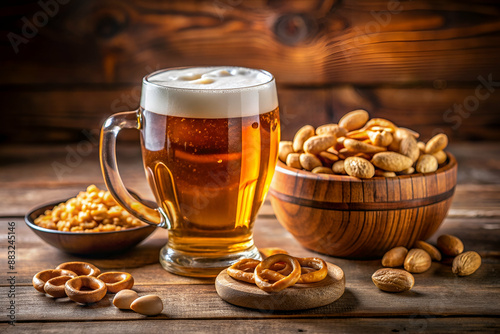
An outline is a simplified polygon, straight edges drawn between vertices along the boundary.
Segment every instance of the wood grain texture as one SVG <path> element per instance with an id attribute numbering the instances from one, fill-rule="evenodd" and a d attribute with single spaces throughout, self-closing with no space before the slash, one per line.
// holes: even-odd
<path id="1" fill-rule="evenodd" d="M 497 111 L 500 100 L 500 89 L 495 90 L 486 100 L 481 100 L 475 109 L 466 110 L 463 103 L 474 95 L 477 84 L 466 87 L 441 89 L 418 87 L 409 88 L 381 87 L 370 88 L 351 85 L 344 85 L 331 88 L 309 88 L 305 89 L 278 87 L 282 128 L 282 139 L 287 140 L 292 138 L 297 130 L 305 124 L 310 124 L 316 127 L 328 123 L 336 123 L 346 112 L 363 107 L 373 116 L 390 119 L 400 126 L 411 128 L 419 132 L 425 141 L 438 132 L 446 133 L 452 142 L 468 140 L 499 140 L 500 115 Z M 133 110 L 139 106 L 140 88 L 138 81 L 136 86 L 109 89 L 91 88 L 37 90 L 27 89 L 8 89 L 0 92 L 0 97 L 4 102 L 2 108 L 17 112 L 6 112 L 3 119 L 10 124 L 20 124 L 20 126 L 4 127 L 0 130 L 0 135 L 3 139 L 18 142 L 75 142 L 88 140 L 91 133 L 95 137 L 107 116 L 117 112 Z M 137 141 L 138 135 L 136 131 L 128 130 L 120 138 L 130 141 Z"/>
<path id="2" fill-rule="evenodd" d="M 232 64 L 258 68 L 263 67 L 276 74 L 278 81 L 298 85 L 322 84 L 326 82 L 365 83 L 397 82 L 401 83 L 432 82 L 437 79 L 462 82 L 475 80 L 480 73 L 500 75 L 496 56 L 500 39 L 499 6 L 490 1 L 436 3 L 430 0 L 391 3 L 386 1 L 271 1 L 178 1 L 159 2 L 135 0 L 124 3 L 109 0 L 96 2 L 71 2 L 60 7 L 56 15 L 25 44 L 19 45 L 17 55 L 4 33 L 0 51 L 5 60 L 0 65 L 4 83 L 17 84 L 138 82 L 144 74 L 158 68 L 197 64 Z M 41 8 L 33 1 L 25 5 L 4 5 L 2 30 L 21 35 L 24 14 L 29 21 Z"/>
<path id="3" fill-rule="evenodd" d="M 455 189 L 457 174 L 457 163 L 453 156 L 449 154 L 449 162 L 435 173 L 410 175 L 391 178 L 376 177 L 364 180 L 348 176 L 315 174 L 287 167 L 284 163 L 278 162 L 274 179 L 270 189 L 270 200 L 277 218 L 280 222 L 305 247 L 331 256 L 356 258 L 379 257 L 392 248 L 398 246 L 410 247 L 418 240 L 425 240 L 435 232 L 445 217 L 450 206 Z"/>
<path id="4" fill-rule="evenodd" d="M 21 331 L 25 333 L 52 333 L 59 332 L 63 326 L 66 331 L 73 333 L 84 333 L 95 330 L 98 325 L 100 330 L 104 329 L 128 331 L 133 333 L 142 332 L 154 332 L 160 328 L 167 329 L 169 333 L 207 333 L 236 331 L 251 334 L 259 334 L 265 332 L 280 332 L 293 333 L 297 332 L 316 333 L 331 333 L 333 328 L 336 332 L 363 333 L 373 332 L 382 333 L 413 332 L 425 331 L 427 333 L 456 333 L 457 329 L 466 332 L 495 332 L 500 326 L 500 319 L 488 317 L 466 318 L 455 318 L 414 317 L 408 319 L 386 318 L 355 318 L 316 319 L 312 321 L 308 319 L 252 319 L 251 321 L 241 318 L 229 320 L 213 319 L 206 319 L 202 321 L 192 320 L 163 320 L 155 319 L 154 321 L 132 320 L 125 323 L 111 320 L 101 321 L 97 324 L 91 321 L 81 322 L 40 322 L 17 323 L 15 327 L 0 322 L 0 328 L 3 333 L 17 333 Z"/>
<path id="5" fill-rule="evenodd" d="M 428 139 L 438 130 L 446 132 L 453 140 L 499 140 L 500 67 L 497 58 L 500 41 L 500 5 L 490 1 L 445 1 L 437 4 L 431 0 L 405 1 L 352 1 L 316 0 L 312 1 L 210 0 L 206 1 L 182 0 L 162 2 L 136 0 L 121 4 L 113 0 L 77 2 L 60 5 L 55 14 L 15 51 L 7 36 L 11 33 L 22 37 L 25 22 L 33 22 L 34 15 L 43 11 L 37 1 L 29 0 L 22 3 L 2 3 L 0 58 L 1 111 L 5 122 L 18 125 L 0 128 L 0 142 L 74 142 L 86 139 L 81 130 L 97 130 L 108 114 L 136 108 L 139 100 L 141 79 L 144 75 L 161 68 L 189 65 L 238 65 L 267 69 L 276 76 L 279 87 L 284 139 L 291 138 L 296 130 L 306 123 L 317 125 L 337 120 L 346 112 L 359 107 L 365 108 L 378 117 L 390 118 L 400 125 L 414 128 Z M 128 140 L 137 139 L 136 134 L 123 134 Z M 486 80 L 490 85 L 477 90 Z"/>
<path id="6" fill-rule="evenodd" d="M 390 294 L 378 290 L 371 281 L 371 274 L 380 266 L 379 262 L 371 264 L 357 261 L 348 265 L 340 265 L 346 273 L 346 289 L 342 297 L 335 302 L 319 308 L 299 311 L 275 311 L 264 312 L 235 306 L 225 302 L 217 296 L 214 284 L 176 285 L 146 284 L 134 286 L 139 295 L 156 294 L 160 296 L 164 304 L 164 312 L 153 319 L 228 319 L 243 318 L 249 320 L 255 318 L 308 318 L 312 320 L 324 317 L 334 318 L 343 317 L 359 318 L 372 317 L 453 316 L 469 317 L 480 316 L 499 316 L 500 308 L 492 291 L 498 290 L 498 263 L 484 263 L 475 274 L 466 278 L 457 278 L 451 272 L 451 268 L 442 264 L 434 263 L 429 271 L 416 277 L 416 284 L 410 291 L 398 294 Z M 134 320 L 144 318 L 140 314 L 119 310 L 111 305 L 113 296 L 108 294 L 105 298 L 97 303 L 85 306 L 79 305 L 65 298 L 57 300 L 48 297 L 38 292 L 31 286 L 17 286 L 16 291 L 16 304 L 22 306 L 18 309 L 17 318 L 19 322 L 32 321 L 79 321 L 83 319 L 97 321 L 110 320 Z M 0 307 L 6 307 L 7 297 L 0 301 Z M 0 292 L 7 295 L 8 287 L 0 287 Z M 360 280 L 350 279 L 355 274 L 362 276 Z"/>
<path id="7" fill-rule="evenodd" d="M 464 243 L 466 250 L 476 250 L 481 256 L 484 262 L 477 272 L 467 277 L 455 277 L 448 263 L 434 263 L 427 272 L 415 276 L 416 283 L 413 289 L 403 294 L 389 294 L 378 290 L 371 281 L 370 276 L 381 267 L 379 260 L 350 260 L 321 255 L 326 261 L 336 264 L 345 271 L 346 287 L 344 295 L 336 302 L 324 307 L 302 311 L 286 311 L 262 312 L 234 306 L 224 302 L 217 296 L 213 279 L 200 279 L 177 276 L 164 271 L 158 261 L 158 251 L 166 242 L 167 234 L 166 230 L 158 230 L 132 251 L 102 259 L 86 258 L 69 255 L 47 245 L 25 226 L 20 217 L 6 217 L 11 211 L 23 215 L 28 208 L 41 202 L 73 195 L 90 183 L 102 181 L 95 149 L 59 180 L 51 165 L 54 160 L 64 163 L 67 155 L 66 145 L 24 147 L 12 146 L 0 148 L 0 214 L 0 228 L 5 230 L 7 221 L 16 221 L 17 261 L 16 289 L 17 321 L 15 330 L 4 322 L 0 326 L 2 332 L 57 332 L 63 328 L 68 331 L 83 332 L 90 330 L 105 332 L 167 329 L 173 332 L 217 332 L 235 330 L 259 333 L 274 328 L 278 331 L 330 332 L 334 330 L 351 332 L 389 332 L 398 331 L 455 332 L 468 329 L 480 332 L 494 332 L 500 330 L 500 310 L 496 293 L 500 288 L 500 213 L 497 206 L 500 201 L 498 144 L 461 144 L 450 147 L 459 160 L 458 184 L 450 214 L 429 241 L 433 245 L 440 234 L 456 234 Z M 117 270 L 130 272 L 135 277 L 135 288 L 142 294 L 155 293 L 161 296 L 166 306 L 162 316 L 147 318 L 129 311 L 119 311 L 112 306 L 110 294 L 101 302 L 88 306 L 80 306 L 66 300 L 55 301 L 36 292 L 30 284 L 34 273 L 66 261 L 88 260 L 105 271 Z M 291 255 L 306 257 L 319 255 L 304 248 L 277 221 L 267 200 L 255 224 L 255 242 L 258 247 L 278 247 L 288 250 Z M 121 171 L 126 183 L 143 194 L 148 194 L 138 147 L 123 147 L 120 151 Z M 6 274 L 3 270 L 0 274 L 0 294 L 6 296 L 9 287 Z M 0 236 L 0 253 L 7 254 L 7 235 L 3 232 Z M 398 200 L 409 193 L 387 193 L 387 199 Z M 370 198 L 382 200 L 386 197 L 367 188 Z M 0 298 L 0 308 L 6 309 L 8 298 Z M 419 193 L 425 188 L 416 188 Z"/>
<path id="8" fill-rule="evenodd" d="M 32 208 L 43 203 L 71 197 L 84 189 L 90 184 L 104 186 L 98 158 L 98 149 L 95 143 L 86 155 L 78 154 L 78 148 L 92 141 L 83 140 L 77 143 L 65 145 L 30 145 L 0 146 L 0 216 L 23 216 Z M 458 185 L 449 215 L 453 217 L 495 217 L 500 215 L 498 203 L 500 199 L 500 146 L 495 143 L 486 144 L 462 143 L 458 145 L 451 143 L 449 149 L 456 157 L 459 165 L 457 180 Z M 126 186 L 148 199 L 154 198 L 149 188 L 144 174 L 139 144 L 118 143 L 118 157 L 120 172 Z M 275 216 L 269 204 L 267 203 L 260 211 L 261 215 Z M 388 192 L 388 199 L 392 201 L 401 199 L 400 194 Z M 54 168 L 55 163 L 69 168 L 59 173 Z M 386 182 L 394 182 L 387 178 Z"/>

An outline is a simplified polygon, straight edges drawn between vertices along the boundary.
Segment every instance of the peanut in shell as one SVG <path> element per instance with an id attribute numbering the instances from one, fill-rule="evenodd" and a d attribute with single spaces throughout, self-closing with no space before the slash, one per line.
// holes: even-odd
<path id="1" fill-rule="evenodd" d="M 435 172 L 438 168 L 438 162 L 436 158 L 433 155 L 429 154 L 423 154 L 418 160 L 416 164 L 415 168 L 418 173 L 430 173 Z"/>
<path id="2" fill-rule="evenodd" d="M 432 260 L 440 262 L 442 258 L 441 254 L 437 248 L 426 242 L 422 240 L 420 240 L 415 243 L 414 247 L 422 249 L 427 252 L 430 256 Z"/>
<path id="3" fill-rule="evenodd" d="M 432 261 L 431 257 L 425 250 L 417 248 L 412 248 L 414 249 L 409 250 L 404 262 L 404 267 L 408 272 L 413 273 L 421 273 L 427 271 L 431 267 Z"/>
<path id="4" fill-rule="evenodd" d="M 348 149 L 347 150 L 351 152 L 362 153 L 376 153 L 385 151 L 388 150 L 384 147 L 375 146 L 364 142 L 349 138 L 348 138 L 343 141 L 344 147 Z"/>
<path id="5" fill-rule="evenodd" d="M 317 154 L 323 151 L 336 144 L 336 136 L 327 134 L 325 135 L 312 136 L 305 141 L 303 145 L 303 149 L 306 153 Z"/>
<path id="6" fill-rule="evenodd" d="M 367 131 L 368 136 L 372 144 L 376 146 L 386 147 L 390 145 L 393 141 L 393 137 L 391 133 L 385 130 L 381 131 Z"/>
<path id="7" fill-rule="evenodd" d="M 481 256 L 477 252 L 471 251 L 467 251 L 455 257 L 453 261 L 452 268 L 453 273 L 459 276 L 467 276 L 473 274 L 481 265 Z"/>
<path id="8" fill-rule="evenodd" d="M 286 165 L 292 168 L 294 168 L 301 169 L 302 167 L 300 163 L 300 153 L 289 153 L 286 160 Z"/>
<path id="9" fill-rule="evenodd" d="M 372 276 L 372 281 L 380 290 L 388 292 L 402 292 L 410 290 L 413 286 L 415 281 L 413 275 L 406 271 L 401 269 L 383 268 L 376 271 Z"/>
<path id="10" fill-rule="evenodd" d="M 336 174 L 346 174 L 346 172 L 344 166 L 344 160 L 338 160 L 340 161 L 336 161 L 332 166 L 332 171 Z"/>
<path id="11" fill-rule="evenodd" d="M 344 168 L 347 174 L 354 177 L 363 178 L 369 178 L 373 177 L 375 173 L 375 169 L 373 165 L 367 160 L 363 158 L 359 157 L 348 157 L 344 162 Z"/>
<path id="12" fill-rule="evenodd" d="M 446 148 L 448 144 L 448 138 L 446 134 L 441 133 L 436 135 L 427 142 L 425 149 L 425 153 L 430 154 L 436 153 L 437 152 Z"/>
<path id="13" fill-rule="evenodd" d="M 348 131 L 352 131 L 360 128 L 367 123 L 367 122 L 369 118 L 369 114 L 365 110 L 359 109 L 347 113 L 340 119 L 338 125 Z"/>
<path id="14" fill-rule="evenodd" d="M 310 153 L 301 153 L 299 157 L 300 164 L 303 169 L 310 171 L 317 167 L 322 166 L 322 164 L 320 160 L 314 155 Z"/>
<path id="15" fill-rule="evenodd" d="M 463 242 L 458 238 L 452 235 L 445 234 L 440 236 L 439 236 L 437 240 L 437 247 L 444 255 L 451 256 L 455 256 L 460 254 L 463 252 L 464 248 Z"/>
<path id="16" fill-rule="evenodd" d="M 279 144 L 279 152 L 278 157 L 282 162 L 286 163 L 286 161 L 288 154 L 293 153 L 293 145 L 291 141 L 281 141 Z"/>
<path id="17" fill-rule="evenodd" d="M 404 247 L 401 246 L 393 248 L 385 253 L 381 261 L 382 262 L 382 266 L 387 267 L 398 267 L 403 266 L 404 262 L 405 259 L 408 253 L 408 249 Z"/>
<path id="18" fill-rule="evenodd" d="M 315 134 L 315 130 L 313 126 L 309 125 L 305 125 L 297 131 L 294 137 L 293 142 L 293 147 L 294 151 L 298 153 L 303 152 L 303 148 L 304 142 Z"/>
<path id="19" fill-rule="evenodd" d="M 407 136 L 401 140 L 399 147 L 399 153 L 400 153 L 408 157 L 413 161 L 411 162 L 416 162 L 420 155 L 420 150 L 418 147 L 417 141 L 414 136 L 410 135 Z"/>
<path id="20" fill-rule="evenodd" d="M 323 174 L 333 174 L 333 172 L 331 168 L 326 167 L 322 166 L 318 166 L 311 170 L 312 173 Z"/>
<path id="21" fill-rule="evenodd" d="M 439 165 L 444 164 L 447 160 L 447 154 L 442 150 L 439 151 L 432 154 L 435 158 L 436 158 Z"/>
<path id="22" fill-rule="evenodd" d="M 406 156 L 395 152 L 391 152 L 387 151 L 387 152 L 376 153 L 371 160 L 371 163 L 375 166 L 381 169 L 388 171 L 396 172 L 400 172 L 407 169 L 413 165 L 413 161 Z"/>
<path id="23" fill-rule="evenodd" d="M 320 126 L 316 129 L 316 133 L 317 135 L 321 135 L 326 134 L 333 135 L 338 138 L 339 137 L 345 136 L 346 132 L 347 133 L 346 129 L 341 127 L 337 124 L 326 124 Z"/>

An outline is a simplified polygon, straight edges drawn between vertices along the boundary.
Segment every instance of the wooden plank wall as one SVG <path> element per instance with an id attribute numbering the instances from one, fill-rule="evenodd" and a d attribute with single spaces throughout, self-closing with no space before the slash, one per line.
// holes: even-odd
<path id="1" fill-rule="evenodd" d="M 342 114 L 355 108 L 365 108 L 374 116 L 390 118 L 400 125 L 415 128 L 426 138 L 439 131 L 444 131 L 455 140 L 500 140 L 500 5 L 497 1 L 373 0 L 171 0 L 167 1 L 135 0 L 128 1 L 110 0 L 71 1 L 67 0 L 42 0 L 38 1 L 3 1 L 0 7 L 0 94 L 2 122 L 0 129 L 0 143 L 28 143 L 77 141 L 85 138 L 84 129 L 97 130 L 108 115 L 137 107 L 141 78 L 153 70 L 175 66 L 228 64 L 267 69 L 277 77 L 283 124 L 283 138 L 290 138 L 301 125 L 308 123 L 315 125 L 338 120 Z"/>

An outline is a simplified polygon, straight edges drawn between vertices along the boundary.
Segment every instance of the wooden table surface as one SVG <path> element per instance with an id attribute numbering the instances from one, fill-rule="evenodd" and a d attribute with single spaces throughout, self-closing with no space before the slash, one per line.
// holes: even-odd
<path id="1" fill-rule="evenodd" d="M 66 254 L 44 243 L 24 224 L 22 216 L 33 206 L 74 195 L 91 183 L 102 184 L 95 143 L 90 141 L 66 146 L 25 146 L 0 148 L 0 226 L 1 230 L 0 319 L 0 332 L 33 332 L 40 333 L 64 331 L 74 333 L 93 331 L 101 333 L 120 332 L 213 332 L 234 331 L 247 333 L 276 332 L 450 332 L 465 331 L 500 332 L 500 148 L 498 143 L 451 145 L 450 150 L 457 158 L 459 165 L 458 183 L 452 207 L 447 218 L 430 242 L 435 242 L 438 235 L 446 233 L 455 235 L 463 240 L 466 250 L 475 250 L 483 257 L 483 264 L 477 272 L 467 277 L 455 277 L 449 264 L 433 263 L 431 269 L 424 273 L 415 275 L 415 286 L 411 291 L 399 294 L 386 293 L 376 289 L 371 280 L 371 274 L 381 266 L 379 260 L 358 261 L 321 256 L 344 269 L 346 279 L 346 291 L 338 301 L 326 306 L 305 311 L 281 312 L 260 311 L 236 307 L 221 300 L 216 293 L 213 279 L 196 279 L 173 275 L 163 270 L 158 262 L 158 251 L 166 242 L 167 234 L 165 230 L 158 230 L 141 245 L 122 255 L 99 259 L 89 259 Z M 153 293 L 161 296 L 165 307 L 162 315 L 148 318 L 131 311 L 121 311 L 112 306 L 112 294 L 97 303 L 85 307 L 65 299 L 55 300 L 44 296 L 33 289 L 30 278 L 37 272 L 71 260 L 90 261 L 105 271 L 117 270 L 130 272 L 135 278 L 135 289 L 141 294 Z M 267 200 L 260 213 L 255 226 L 255 242 L 258 247 L 281 247 L 298 256 L 318 255 L 301 247 L 277 221 Z M 120 147 L 119 161 L 125 184 L 143 194 L 148 194 L 138 147 Z M 14 222 L 16 234 L 16 255 L 15 274 L 9 274 L 7 266 L 7 222 Z M 7 309 L 11 300 L 15 301 L 15 327 L 8 324 Z M 11 276 L 15 276 L 15 286 L 11 287 L 8 280 Z M 7 297 L 14 287 L 15 297 Z"/>

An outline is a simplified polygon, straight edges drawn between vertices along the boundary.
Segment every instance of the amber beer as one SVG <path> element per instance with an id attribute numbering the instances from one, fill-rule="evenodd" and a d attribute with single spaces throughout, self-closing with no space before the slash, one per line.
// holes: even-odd
<path id="1" fill-rule="evenodd" d="M 279 115 L 274 80 L 270 74 L 264 71 L 240 68 L 192 68 L 153 75 L 148 78 L 148 83 L 155 85 L 155 94 L 151 93 L 151 87 L 143 85 L 143 97 L 140 111 L 143 160 L 147 178 L 158 204 L 170 223 L 168 244 L 161 250 L 160 261 L 166 269 L 183 275 L 210 276 L 242 257 L 260 257 L 253 243 L 252 231 L 256 215 L 264 200 L 272 179 L 277 157 L 280 134 Z"/>
<path id="2" fill-rule="evenodd" d="M 191 118 L 161 115 L 146 111 L 143 112 L 145 130 L 142 135 L 143 158 L 148 180 L 158 202 L 171 216 L 174 226 L 169 246 L 175 249 L 191 252 L 200 252 L 208 255 L 227 254 L 228 251 L 238 251 L 248 248 L 251 241 L 253 222 L 267 192 L 274 170 L 279 134 L 279 114 L 277 108 L 266 113 L 253 116 L 216 119 Z M 151 133 L 159 133 L 157 127 L 166 127 L 162 148 L 151 149 L 157 139 L 147 135 Z"/>

